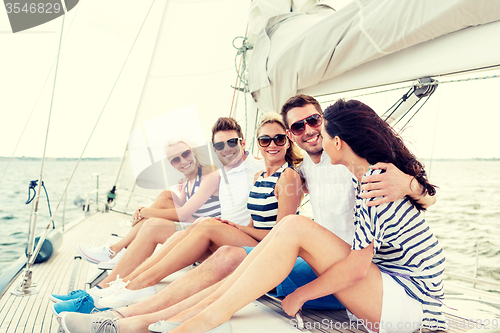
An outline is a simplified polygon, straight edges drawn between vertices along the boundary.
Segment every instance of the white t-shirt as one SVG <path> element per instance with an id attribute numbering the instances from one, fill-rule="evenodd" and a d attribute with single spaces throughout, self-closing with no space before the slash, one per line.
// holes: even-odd
<path id="1" fill-rule="evenodd" d="M 250 222 L 251 218 L 250 214 L 247 208 L 247 204 L 249 193 L 254 183 L 254 175 L 265 168 L 264 161 L 255 159 L 252 155 L 245 152 L 247 156 L 244 162 L 240 165 L 228 171 L 220 169 L 219 172 L 221 173 L 219 189 L 219 197 L 221 208 L 221 218 L 240 225 L 246 225 Z M 225 172 L 225 178 L 223 172 Z"/>
<path id="2" fill-rule="evenodd" d="M 351 245 L 353 240 L 354 232 L 354 218 L 355 196 L 352 185 L 352 174 L 344 165 L 332 165 L 330 161 L 330 157 L 323 151 L 320 162 L 316 165 L 306 153 L 298 171 L 305 180 L 309 195 L 315 221 L 335 234 L 347 243 Z"/>

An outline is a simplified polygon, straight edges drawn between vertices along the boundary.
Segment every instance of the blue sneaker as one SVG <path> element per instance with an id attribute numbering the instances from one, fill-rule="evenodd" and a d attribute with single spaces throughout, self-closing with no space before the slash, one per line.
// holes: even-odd
<path id="1" fill-rule="evenodd" d="M 49 299 L 54 302 L 58 303 L 59 302 L 67 301 L 75 299 L 88 295 L 88 293 L 86 291 L 82 290 L 75 290 L 77 291 L 73 291 L 67 295 L 59 295 L 53 294 L 49 296 Z"/>
<path id="2" fill-rule="evenodd" d="M 79 298 L 61 302 L 55 303 L 53 304 L 52 308 L 54 315 L 58 315 L 62 312 L 74 312 L 86 314 L 90 314 L 93 310 L 95 308 L 93 298 L 88 294 Z"/>

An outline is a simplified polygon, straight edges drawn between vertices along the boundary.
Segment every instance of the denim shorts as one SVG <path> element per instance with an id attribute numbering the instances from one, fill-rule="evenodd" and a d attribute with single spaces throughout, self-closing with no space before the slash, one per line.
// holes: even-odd
<path id="1" fill-rule="evenodd" d="M 277 286 L 275 292 L 269 292 L 268 294 L 275 297 L 284 297 L 294 292 L 298 288 L 316 279 L 317 276 L 308 264 L 300 257 L 298 257 L 292 270 L 282 283 Z M 333 295 L 328 295 L 323 297 L 305 302 L 303 308 L 322 310 L 327 310 L 346 309 Z M 255 247 L 243 247 L 248 255 Z"/>

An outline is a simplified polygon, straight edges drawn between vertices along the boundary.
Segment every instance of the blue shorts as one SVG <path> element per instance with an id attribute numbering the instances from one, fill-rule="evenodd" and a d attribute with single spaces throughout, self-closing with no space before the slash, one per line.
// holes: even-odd
<path id="1" fill-rule="evenodd" d="M 300 257 L 298 257 L 292 270 L 285 280 L 276 287 L 276 292 L 269 292 L 268 294 L 275 297 L 284 297 L 294 292 L 298 288 L 316 279 L 317 276 L 308 264 Z M 303 307 L 308 309 L 327 310 L 346 309 L 333 295 L 328 295 L 323 297 L 305 302 Z M 255 247 L 243 247 L 248 255 Z"/>

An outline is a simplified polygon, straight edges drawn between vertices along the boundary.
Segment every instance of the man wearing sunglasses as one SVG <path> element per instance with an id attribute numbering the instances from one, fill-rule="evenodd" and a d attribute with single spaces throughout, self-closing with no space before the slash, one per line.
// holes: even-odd
<path id="1" fill-rule="evenodd" d="M 352 175 L 344 166 L 331 164 L 329 156 L 323 151 L 321 134 L 322 116 L 322 110 L 320 104 L 313 97 L 305 95 L 296 95 L 288 100 L 283 106 L 281 112 L 284 122 L 288 129 L 289 138 L 307 153 L 300 168 L 300 172 L 306 182 L 306 189 L 309 194 L 315 221 L 322 225 L 350 244 L 354 233 L 354 228 L 352 210 L 354 206 L 354 195 L 351 182 Z M 392 201 L 408 195 L 419 201 L 426 207 L 431 206 L 435 201 L 435 197 L 421 195 L 422 191 L 418 182 L 412 181 L 413 177 L 405 174 L 391 164 L 385 163 L 379 163 L 370 167 L 374 169 L 385 169 L 384 173 L 363 179 L 362 189 L 368 191 L 363 193 L 360 197 L 367 198 L 379 197 L 368 204 L 373 206 Z"/>
<path id="2" fill-rule="evenodd" d="M 354 230 L 352 220 L 352 207 L 354 207 L 354 195 L 351 182 L 352 176 L 344 166 L 332 165 L 328 156 L 323 150 L 321 133 L 322 117 L 322 110 L 320 105 L 313 97 L 305 95 L 296 95 L 288 100 L 283 106 L 281 112 L 284 122 L 288 129 L 289 138 L 307 153 L 300 168 L 301 175 L 305 178 L 307 188 L 309 192 L 313 213 L 315 220 L 335 233 L 346 242 L 351 243 Z M 435 203 L 435 197 L 421 195 L 422 190 L 419 184 L 410 176 L 403 173 L 392 164 L 384 163 L 378 163 L 370 168 L 386 170 L 381 174 L 363 179 L 362 190 L 367 190 L 361 196 L 365 198 L 379 197 L 368 204 L 373 206 L 396 200 L 408 195 L 422 203 L 426 208 Z"/>
<path id="3" fill-rule="evenodd" d="M 251 220 L 250 214 L 246 207 L 248 196 L 254 182 L 254 177 L 256 173 L 264 169 L 264 164 L 263 160 L 257 160 L 248 152 L 244 150 L 245 142 L 241 128 L 234 119 L 226 117 L 222 117 L 217 120 L 212 129 L 212 142 L 215 153 L 223 166 L 221 169 L 221 176 L 219 188 L 219 198 L 221 206 L 221 218 L 240 225 L 247 225 Z"/>

